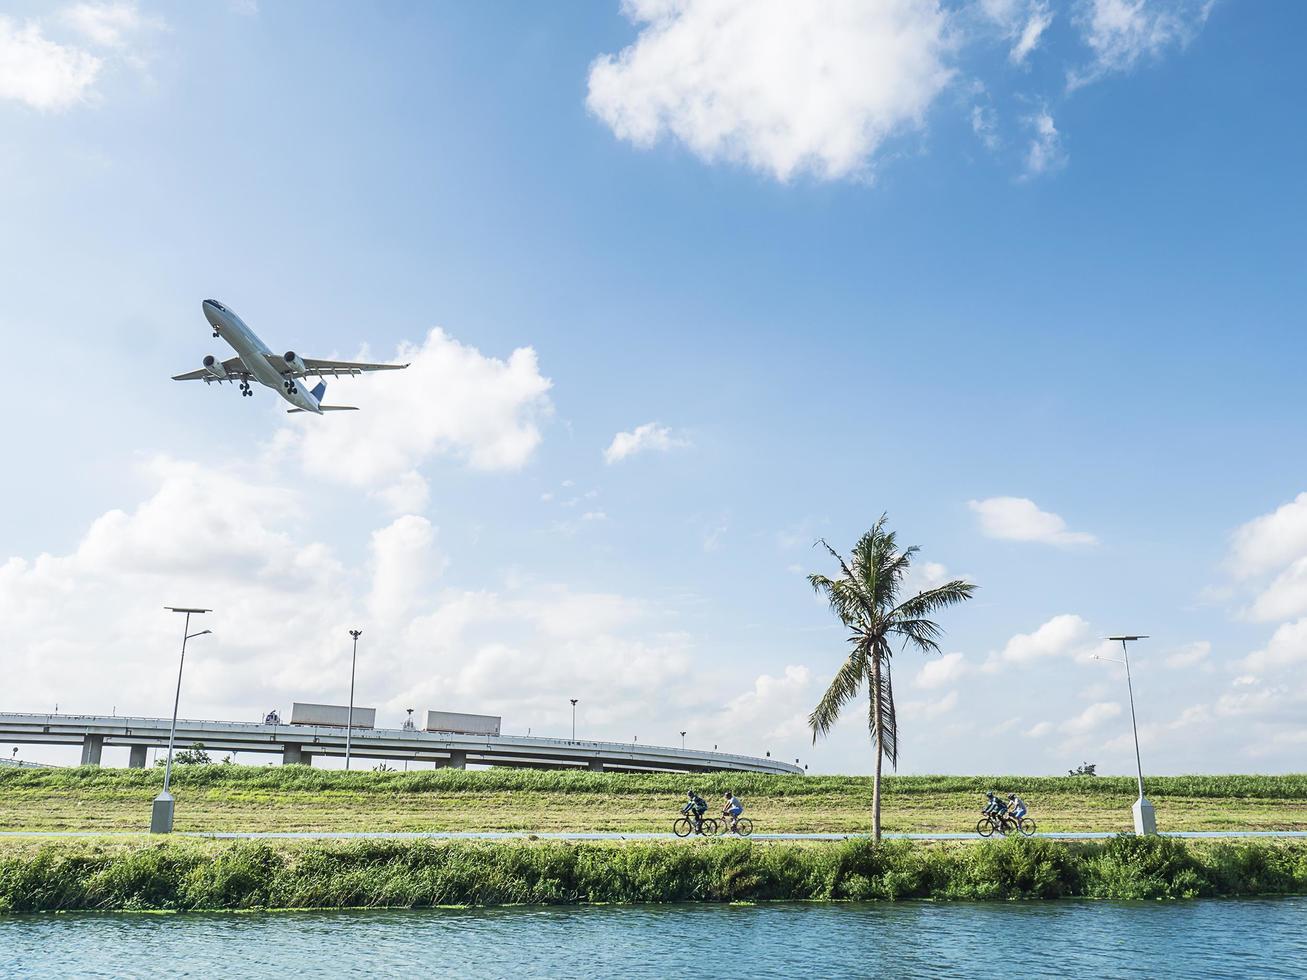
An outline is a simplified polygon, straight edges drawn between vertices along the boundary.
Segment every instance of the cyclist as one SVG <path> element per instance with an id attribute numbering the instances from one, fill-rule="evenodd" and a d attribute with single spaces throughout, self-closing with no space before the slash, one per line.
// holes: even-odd
<path id="1" fill-rule="evenodd" d="M 730 790 L 724 794 L 725 804 L 723 811 L 723 817 L 729 821 L 730 829 L 734 832 L 738 831 L 737 823 L 739 817 L 743 811 L 743 806 L 736 796 Z"/>
<path id="2" fill-rule="evenodd" d="M 994 817 L 996 823 L 1001 823 L 1001 817 L 1005 814 L 1007 809 L 1004 804 L 993 791 L 988 791 L 986 795 L 987 799 L 987 803 L 982 812 L 984 815 Z"/>
<path id="3" fill-rule="evenodd" d="M 687 792 L 687 801 L 681 812 L 690 816 L 696 833 L 702 833 L 702 819 L 707 810 L 707 802 L 692 789 Z"/>
<path id="4" fill-rule="evenodd" d="M 1018 828 L 1022 819 L 1026 816 L 1028 809 L 1025 803 L 1015 792 L 1011 792 L 1008 796 L 1007 814 Z"/>

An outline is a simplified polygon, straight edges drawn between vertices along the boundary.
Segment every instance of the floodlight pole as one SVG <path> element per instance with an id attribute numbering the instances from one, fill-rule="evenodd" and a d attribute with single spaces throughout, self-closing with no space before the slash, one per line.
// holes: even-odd
<path id="1" fill-rule="evenodd" d="M 352 727 L 352 716 L 354 699 L 357 646 L 358 639 L 361 634 L 361 630 L 353 629 L 349 631 L 353 641 L 353 647 L 349 704 L 347 718 L 346 749 L 345 770 L 350 770 Z"/>
<path id="2" fill-rule="evenodd" d="M 570 701 L 572 708 L 572 741 L 576 741 L 576 707 L 579 699 L 573 698 Z"/>
<path id="3" fill-rule="evenodd" d="M 189 621 L 192 614 L 205 614 L 211 609 L 178 607 L 165 607 L 166 610 L 185 614 L 183 641 L 180 654 L 178 675 L 165 769 L 165 774 L 163 790 L 154 800 L 151 823 L 151 833 L 168 833 L 172 832 L 175 801 L 170 791 L 170 781 L 181 685 L 187 641 L 191 638 L 211 633 L 206 629 L 193 634 L 189 633 Z"/>
<path id="4" fill-rule="evenodd" d="M 1145 796 L 1136 714 L 1133 696 L 1132 680 L 1128 656 L 1128 642 L 1149 638 L 1139 634 L 1137 636 L 1115 636 L 1107 638 L 1112 641 L 1118 641 L 1122 644 L 1124 658 L 1123 663 L 1126 671 L 1128 694 L 1131 713 L 1132 729 L 1136 754 L 1138 798 L 1133 807 L 1135 830 L 1138 835 L 1156 834 L 1156 824 L 1155 809 Z"/>
<path id="5" fill-rule="evenodd" d="M 685 743 L 686 731 L 681 731 L 680 733 L 682 740 L 682 748 L 684 752 L 685 747 Z"/>

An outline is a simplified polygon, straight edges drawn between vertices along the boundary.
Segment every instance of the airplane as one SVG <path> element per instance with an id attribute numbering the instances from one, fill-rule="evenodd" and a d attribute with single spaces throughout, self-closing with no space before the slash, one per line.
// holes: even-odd
<path id="1" fill-rule="evenodd" d="M 251 381 L 256 381 L 278 393 L 293 406 L 287 413 L 322 413 L 332 411 L 355 411 L 356 407 L 321 404 L 326 390 L 325 374 L 335 377 L 407 368 L 409 364 L 382 364 L 303 358 L 293 350 L 280 355 L 274 354 L 231 309 L 214 299 L 205 299 L 202 305 L 203 312 L 213 331 L 213 338 L 222 337 L 236 352 L 237 356 L 220 361 L 211 354 L 203 357 L 202 368 L 172 377 L 176 381 L 203 380 L 206 384 L 239 381 L 242 396 L 253 396 Z M 319 382 L 312 390 L 297 382 L 310 376 L 318 376 Z"/>

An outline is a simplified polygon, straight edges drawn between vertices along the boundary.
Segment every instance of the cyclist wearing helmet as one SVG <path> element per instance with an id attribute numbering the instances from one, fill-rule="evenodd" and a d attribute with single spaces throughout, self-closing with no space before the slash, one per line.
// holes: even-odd
<path id="1" fill-rule="evenodd" d="M 743 811 L 743 806 L 736 796 L 728 790 L 724 795 L 725 804 L 723 811 L 723 817 L 729 820 L 731 830 L 736 832 L 738 819 Z"/>
<path id="2" fill-rule="evenodd" d="M 1006 812 L 1006 806 L 996 795 L 993 791 L 986 792 L 987 803 L 983 811 L 986 815 L 990 815 L 996 817 Z"/>
<path id="3" fill-rule="evenodd" d="M 1018 825 L 1028 812 L 1027 807 L 1023 800 L 1014 792 L 1008 794 L 1008 813 Z"/>
<path id="4" fill-rule="evenodd" d="M 696 832 L 702 832 L 702 819 L 707 809 L 707 802 L 692 789 L 687 791 L 687 802 L 682 808 L 682 812 L 690 816 Z"/>

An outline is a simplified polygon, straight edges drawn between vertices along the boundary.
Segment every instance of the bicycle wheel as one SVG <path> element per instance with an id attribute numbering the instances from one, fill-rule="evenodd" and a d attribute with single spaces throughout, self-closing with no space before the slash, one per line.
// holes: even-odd
<path id="1" fill-rule="evenodd" d="M 992 821 L 987 817 L 982 817 L 977 823 L 976 830 L 979 835 L 984 838 L 989 838 L 994 833 L 995 827 Z"/>
<path id="2" fill-rule="evenodd" d="M 688 818 L 682 817 L 673 822 L 673 831 L 677 837 L 688 837 L 694 828 L 691 822 Z"/>
<path id="3" fill-rule="evenodd" d="M 1028 818 L 1022 818 L 1019 822 L 1018 829 L 1023 836 L 1030 837 L 1036 832 L 1036 822 Z"/>
<path id="4" fill-rule="evenodd" d="M 701 833 L 705 836 L 716 836 L 719 831 L 719 824 L 714 818 L 706 817 L 702 820 L 701 827 Z"/>
<path id="5" fill-rule="evenodd" d="M 736 832 L 741 836 L 747 837 L 752 833 L 753 827 L 751 820 L 747 818 L 739 817 L 736 823 Z"/>

